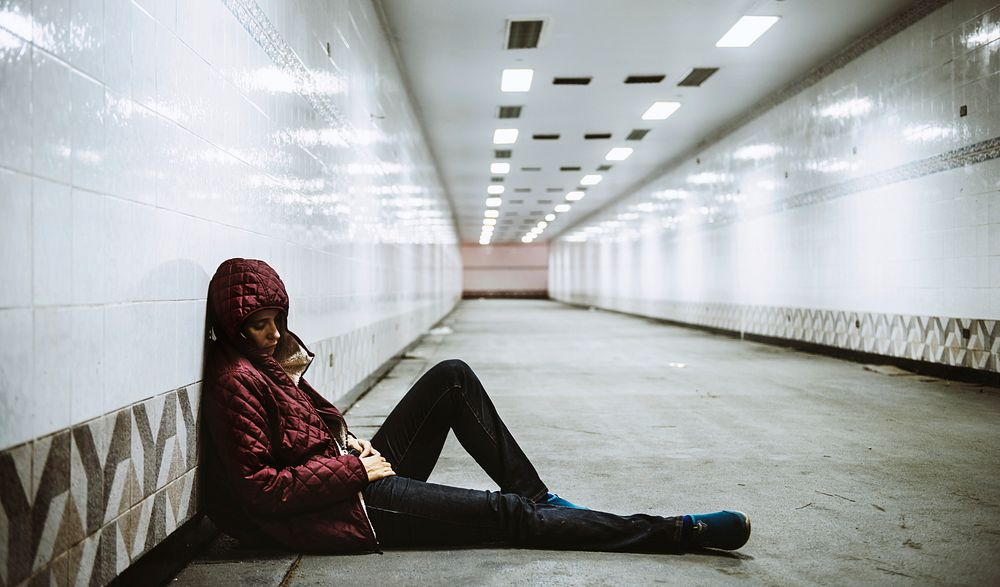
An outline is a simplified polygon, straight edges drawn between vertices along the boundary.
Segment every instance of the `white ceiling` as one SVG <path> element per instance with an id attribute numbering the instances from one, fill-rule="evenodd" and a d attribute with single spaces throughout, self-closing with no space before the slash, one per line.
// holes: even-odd
<path id="1" fill-rule="evenodd" d="M 614 2 L 570 0 L 380 0 L 433 151 L 454 205 L 462 242 L 479 242 L 494 148 L 512 148 L 511 171 L 504 180 L 505 191 L 493 243 L 516 242 L 579 185 L 579 179 L 603 164 L 614 164 L 601 183 L 588 189 L 585 197 L 553 222 L 538 239 L 549 239 L 626 192 L 661 165 L 696 145 L 771 93 L 798 79 L 853 41 L 914 3 L 908 0 L 618 0 Z M 782 16 L 781 20 L 749 48 L 715 48 L 715 42 L 744 14 Z M 546 23 L 537 49 L 504 50 L 507 19 L 545 18 Z M 499 87 L 503 68 L 531 68 L 536 71 L 530 93 L 503 93 Z M 663 121 L 641 121 L 641 114 L 658 99 L 682 102 L 676 114 Z M 720 67 L 701 87 L 676 87 L 692 67 Z M 492 145 L 493 130 L 506 127 L 518 128 L 521 136 L 513 146 Z M 606 151 L 615 146 L 633 147 L 635 152 L 624 162 L 605 162 Z M 524 105 L 520 120 L 497 120 L 497 108 L 502 105 Z M 594 78 L 588 86 L 553 86 L 552 77 L 587 76 Z M 630 74 L 667 74 L 659 84 L 623 84 Z M 632 129 L 652 129 L 641 142 L 624 140 Z M 584 133 L 611 132 L 611 140 L 583 140 Z M 533 133 L 558 133 L 560 140 L 532 141 Z M 560 172 L 559 166 L 581 166 L 580 172 Z M 520 171 L 523 166 L 543 168 L 540 172 Z M 514 188 L 530 188 L 530 193 L 515 193 Z"/>

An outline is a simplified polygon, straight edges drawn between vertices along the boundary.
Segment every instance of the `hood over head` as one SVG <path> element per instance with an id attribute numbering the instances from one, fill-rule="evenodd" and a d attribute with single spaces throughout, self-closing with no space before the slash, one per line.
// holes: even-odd
<path id="1" fill-rule="evenodd" d="M 246 319 L 253 313 L 263 309 L 279 309 L 282 314 L 282 322 L 288 316 L 288 297 L 284 284 L 274 269 L 262 260 L 235 258 L 224 261 L 218 268 L 210 283 L 208 292 L 209 320 L 217 337 L 244 351 L 255 351 L 251 342 L 241 333 L 241 328 Z"/>

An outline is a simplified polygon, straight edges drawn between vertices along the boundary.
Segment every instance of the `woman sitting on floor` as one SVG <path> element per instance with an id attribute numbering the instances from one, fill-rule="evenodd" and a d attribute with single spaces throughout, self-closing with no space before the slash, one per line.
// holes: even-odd
<path id="1" fill-rule="evenodd" d="M 642 514 L 624 516 L 581 508 L 550 492 L 501 419 L 475 373 L 462 360 L 443 361 L 424 374 L 395 407 L 370 441 L 352 436 L 343 415 L 302 378 L 314 356 L 287 326 L 288 296 L 279 275 L 262 260 L 230 259 L 220 265 L 208 288 L 209 320 L 215 337 L 208 344 L 203 396 L 204 480 L 207 513 L 219 528 L 246 544 L 273 545 L 300 552 L 361 552 L 378 550 L 380 546 L 471 546 L 484 544 L 553 549 L 644 552 L 677 552 L 705 547 L 739 549 L 750 537 L 750 521 L 744 513 L 730 511 L 671 517 Z M 499 492 L 452 487 L 427 482 L 450 430 L 499 488 Z"/>

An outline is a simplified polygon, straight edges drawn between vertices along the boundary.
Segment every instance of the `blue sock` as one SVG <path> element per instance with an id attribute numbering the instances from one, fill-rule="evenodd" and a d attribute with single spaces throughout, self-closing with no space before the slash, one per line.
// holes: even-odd
<path id="1" fill-rule="evenodd" d="M 543 500 L 546 504 L 575 509 L 588 510 L 588 508 L 575 504 L 553 493 L 548 492 Z"/>

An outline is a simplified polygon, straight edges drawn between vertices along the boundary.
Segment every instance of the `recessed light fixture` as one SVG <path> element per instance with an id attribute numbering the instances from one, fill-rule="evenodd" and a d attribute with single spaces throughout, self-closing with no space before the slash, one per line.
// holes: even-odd
<path id="1" fill-rule="evenodd" d="M 633 150 L 632 148 L 616 147 L 610 150 L 606 155 L 605 159 L 611 161 L 622 161 L 628 158 L 632 154 Z"/>
<path id="2" fill-rule="evenodd" d="M 544 230 L 548 225 L 549 224 L 545 221 L 539 221 L 536 226 L 540 229 Z"/>
<path id="3" fill-rule="evenodd" d="M 494 219 L 498 217 L 499 215 L 499 211 L 490 209 L 492 210 L 487 210 L 483 213 L 485 218 L 490 218 Z"/>
<path id="4" fill-rule="evenodd" d="M 550 213 L 545 216 L 545 220 L 549 222 L 551 222 L 556 218 L 555 214 Z"/>
<path id="5" fill-rule="evenodd" d="M 494 174 L 507 174 L 510 170 L 510 163 L 502 162 L 493 162 L 490 167 L 490 172 Z"/>
<path id="6" fill-rule="evenodd" d="M 781 18 L 776 16 L 744 16 L 723 35 L 716 44 L 716 47 L 748 47 L 751 45 L 777 22 Z"/>
<path id="7" fill-rule="evenodd" d="M 576 201 L 580 200 L 585 196 L 585 192 L 581 191 L 572 191 L 567 193 L 565 197 L 566 201 Z"/>
<path id="8" fill-rule="evenodd" d="M 642 120 L 662 120 L 667 118 L 677 110 L 682 105 L 678 102 L 666 101 L 658 101 L 649 107 L 642 116 Z"/>
<path id="9" fill-rule="evenodd" d="M 495 144 L 515 144 L 518 136 L 518 129 L 497 129 L 494 131 L 493 142 Z"/>
<path id="10" fill-rule="evenodd" d="M 484 225 L 482 228 L 482 232 L 485 233 L 492 233 L 496 230 L 494 225 Z"/>
<path id="11" fill-rule="evenodd" d="M 491 197 L 486 199 L 486 207 L 499 207 L 502 203 L 502 199 L 498 197 Z"/>
<path id="12" fill-rule="evenodd" d="M 533 76 L 533 69 L 504 69 L 502 73 L 501 88 L 502 92 L 526 92 L 530 90 Z"/>
<path id="13" fill-rule="evenodd" d="M 602 181 L 603 177 L 601 175 L 593 174 L 585 175 L 580 181 L 580 185 L 589 186 L 596 185 Z"/>
<path id="14" fill-rule="evenodd" d="M 498 221 L 494 218 L 484 218 L 483 223 L 484 226 L 495 226 L 497 222 Z"/>
<path id="15" fill-rule="evenodd" d="M 504 186 L 500 185 L 491 185 L 487 187 L 487 193 L 491 195 L 500 195 L 504 193 Z"/>
<path id="16" fill-rule="evenodd" d="M 558 213 L 561 213 L 569 211 L 571 209 L 571 205 L 569 204 L 559 204 L 554 207 L 554 211 Z"/>

